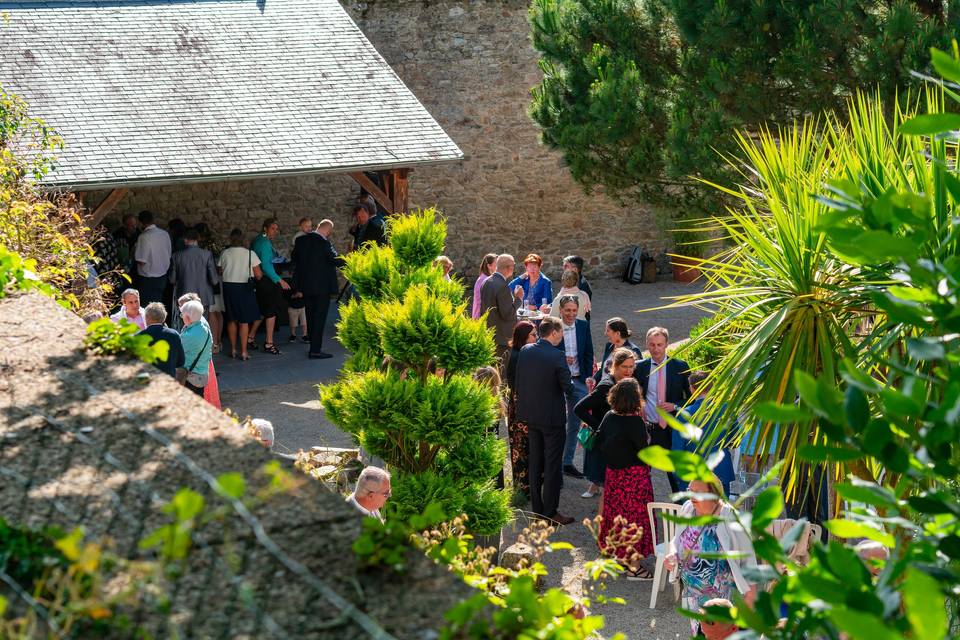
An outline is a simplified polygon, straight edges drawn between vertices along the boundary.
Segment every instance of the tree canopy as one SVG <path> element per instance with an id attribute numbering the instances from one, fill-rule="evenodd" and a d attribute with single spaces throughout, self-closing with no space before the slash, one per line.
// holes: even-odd
<path id="1" fill-rule="evenodd" d="M 689 197 L 679 201 L 681 209 L 705 211 L 712 193 L 690 177 L 717 181 L 730 170 L 720 155 L 736 151 L 736 131 L 756 132 L 765 125 L 774 130 L 800 117 L 843 112 L 846 100 L 859 88 L 876 92 L 889 105 L 919 81 L 910 72 L 928 69 L 930 47 L 947 45 L 957 26 L 956 10 L 948 13 L 947 3 L 915 1 L 831 0 L 534 0 L 530 12 L 533 44 L 540 54 L 544 78 L 532 91 L 531 117 L 541 126 L 543 143 L 562 152 L 574 178 L 588 190 L 602 186 L 610 195 L 663 201 L 666 194 L 675 205 L 678 192 Z"/>

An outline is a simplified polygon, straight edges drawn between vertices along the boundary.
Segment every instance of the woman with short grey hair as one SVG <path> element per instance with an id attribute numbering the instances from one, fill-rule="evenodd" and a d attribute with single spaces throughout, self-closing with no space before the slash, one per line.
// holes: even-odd
<path id="1" fill-rule="evenodd" d="M 178 377 L 188 389 L 203 397 L 205 388 L 209 379 L 209 367 L 212 356 L 212 338 L 211 333 L 206 323 L 202 322 L 203 314 L 203 306 L 201 302 L 194 300 L 190 300 L 183 305 L 180 310 L 185 326 L 181 332 L 181 340 L 183 344 L 185 360 L 185 370 Z"/>

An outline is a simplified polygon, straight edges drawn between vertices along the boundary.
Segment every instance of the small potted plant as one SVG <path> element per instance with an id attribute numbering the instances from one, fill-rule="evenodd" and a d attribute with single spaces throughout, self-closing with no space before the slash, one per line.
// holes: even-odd
<path id="1" fill-rule="evenodd" d="M 702 234 L 694 232 L 688 228 L 674 230 L 673 235 L 675 243 L 674 251 L 669 254 L 674 280 L 680 282 L 694 282 L 701 274 L 699 267 L 704 256 L 706 245 L 702 240 Z"/>

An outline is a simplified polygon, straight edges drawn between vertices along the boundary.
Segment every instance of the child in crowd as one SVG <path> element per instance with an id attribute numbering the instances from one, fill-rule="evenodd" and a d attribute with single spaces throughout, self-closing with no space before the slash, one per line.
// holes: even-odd
<path id="1" fill-rule="evenodd" d="M 302 292 L 298 291 L 293 284 L 292 280 L 289 280 L 291 287 L 288 293 L 289 297 L 288 302 L 288 314 L 290 335 L 289 340 L 290 344 L 296 342 L 296 329 L 300 326 L 301 334 L 300 342 L 308 344 L 309 340 L 307 333 L 305 303 Z"/>

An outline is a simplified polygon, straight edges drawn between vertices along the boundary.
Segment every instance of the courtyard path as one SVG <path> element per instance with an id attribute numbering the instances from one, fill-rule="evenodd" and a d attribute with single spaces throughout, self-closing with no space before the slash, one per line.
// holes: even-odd
<path id="1" fill-rule="evenodd" d="M 318 445 L 352 447 L 350 437 L 325 420 L 315 385 L 334 380 L 345 353 L 334 340 L 325 341 L 325 349 L 335 354 L 335 358 L 323 362 L 305 358 L 306 345 L 292 344 L 278 357 L 255 352 L 247 364 L 219 357 L 215 363 L 225 383 L 221 392 L 222 404 L 240 415 L 264 418 L 273 422 L 276 433 L 276 449 L 283 453 Z M 615 315 L 624 318 L 632 330 L 637 344 L 642 344 L 646 329 L 655 325 L 667 326 L 673 340 L 685 339 L 702 314 L 692 309 L 639 312 L 666 303 L 664 298 L 700 290 L 699 286 L 665 281 L 649 284 L 630 285 L 610 279 L 591 282 L 595 293 L 591 327 L 598 358 L 604 345 L 604 320 Z M 671 586 L 661 593 L 655 610 L 648 609 L 651 582 L 633 582 L 621 579 L 607 584 L 606 596 L 625 598 L 627 605 L 610 604 L 594 610 L 606 617 L 605 637 L 621 631 L 631 639 L 646 638 L 661 640 L 689 637 L 689 622 L 674 611 Z M 597 515 L 599 498 L 583 499 L 578 496 L 587 488 L 587 481 L 566 478 L 561 497 L 561 511 L 578 519 L 574 524 L 560 529 L 551 539 L 571 543 L 574 549 L 550 554 L 544 559 L 550 573 L 546 584 L 563 588 L 573 595 L 581 595 L 585 577 L 584 562 L 597 558 L 596 543 L 580 521 Z M 519 511 L 516 522 L 504 531 L 504 544 L 510 544 L 527 523 L 527 516 Z M 660 472 L 654 472 L 654 489 L 657 500 L 665 500 L 669 492 L 665 476 Z M 285 327 L 278 331 L 278 343 L 283 344 L 288 335 Z M 332 310 L 327 336 L 332 335 L 336 315 Z M 578 450 L 576 464 L 582 468 L 582 450 Z"/>

